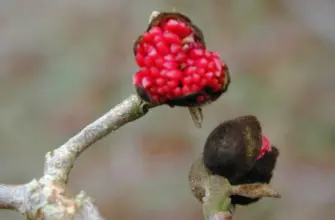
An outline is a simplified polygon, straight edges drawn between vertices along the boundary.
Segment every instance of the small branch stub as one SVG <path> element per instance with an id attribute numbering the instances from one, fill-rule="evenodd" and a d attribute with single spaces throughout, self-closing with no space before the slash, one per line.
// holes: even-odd
<path id="1" fill-rule="evenodd" d="M 192 120 L 194 124 L 197 128 L 201 128 L 203 120 L 203 117 L 202 108 L 198 107 L 189 107 L 189 112 L 191 116 Z"/>
<path id="2" fill-rule="evenodd" d="M 154 19 L 161 13 L 158 11 L 153 11 L 150 16 L 149 19 L 149 23 L 148 21 L 149 24 L 152 23 L 153 19 Z"/>

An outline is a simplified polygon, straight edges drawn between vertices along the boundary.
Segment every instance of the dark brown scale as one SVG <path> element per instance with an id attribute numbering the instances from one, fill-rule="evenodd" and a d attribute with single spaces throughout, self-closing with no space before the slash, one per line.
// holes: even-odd
<path id="1" fill-rule="evenodd" d="M 271 151 L 265 153 L 261 159 L 257 160 L 253 168 L 242 177 L 230 183 L 235 184 L 258 183 L 268 183 L 270 182 L 273 175 L 273 171 L 276 165 L 277 158 L 279 155 L 279 150 L 275 147 L 273 145 Z M 253 199 L 241 196 L 233 196 L 231 197 L 233 205 L 234 204 L 244 205 L 248 205 L 256 202 L 260 199 L 259 198 L 255 199 Z"/>
<path id="2" fill-rule="evenodd" d="M 141 99 L 149 103 L 153 103 L 153 101 L 148 94 L 145 89 L 137 85 L 135 85 L 135 89 L 137 94 L 138 94 Z"/>
<path id="3" fill-rule="evenodd" d="M 161 12 L 159 15 L 152 20 L 147 29 L 148 32 L 152 26 L 160 26 L 160 24 L 164 23 L 170 19 L 175 19 L 181 21 L 185 23 L 190 27 L 191 27 L 193 31 L 195 34 L 195 40 L 199 42 L 205 47 L 205 43 L 203 34 L 201 30 L 195 25 L 192 22 L 188 17 L 180 13 L 176 12 Z"/>
<path id="4" fill-rule="evenodd" d="M 174 19 L 179 20 L 186 23 L 192 29 L 195 34 L 195 39 L 198 43 L 199 41 L 205 48 L 205 43 L 203 34 L 201 30 L 195 25 L 192 22 L 188 17 L 180 13 L 176 12 L 161 12 L 151 21 L 146 30 L 147 33 L 151 28 L 155 26 L 159 26 L 163 23 L 170 19 Z M 136 56 L 136 47 L 142 38 L 143 35 L 140 35 L 135 42 L 133 47 L 133 51 Z"/>

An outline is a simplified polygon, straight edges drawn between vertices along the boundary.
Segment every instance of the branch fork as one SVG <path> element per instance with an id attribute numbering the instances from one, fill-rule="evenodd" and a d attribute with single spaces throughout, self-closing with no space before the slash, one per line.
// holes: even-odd
<path id="1" fill-rule="evenodd" d="M 100 139 L 124 125 L 137 119 L 145 115 L 152 106 L 142 100 L 136 95 L 132 95 L 118 105 L 89 125 L 87 126 L 61 146 L 54 150 L 47 153 L 45 157 L 44 172 L 43 176 L 38 179 L 34 179 L 27 183 L 20 185 L 10 185 L 0 184 L 0 208 L 15 210 L 26 216 L 27 219 L 46 220 L 70 220 L 74 219 L 79 220 L 102 220 L 104 219 L 100 214 L 92 199 L 86 195 L 83 191 L 75 196 L 68 195 L 66 186 L 70 172 L 77 158 L 89 147 Z"/>

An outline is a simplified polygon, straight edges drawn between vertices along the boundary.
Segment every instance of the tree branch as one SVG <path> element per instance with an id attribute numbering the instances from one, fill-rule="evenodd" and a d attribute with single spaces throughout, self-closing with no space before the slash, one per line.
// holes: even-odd
<path id="1" fill-rule="evenodd" d="M 135 120 L 145 115 L 149 109 L 149 104 L 144 102 L 136 95 L 131 95 L 131 96 L 92 123 L 86 127 L 60 147 L 52 152 L 47 153 L 44 173 L 50 180 L 55 181 L 67 182 L 69 173 L 74 164 L 76 158 L 90 146 L 108 134 L 116 130 L 125 124 Z"/>
<path id="2" fill-rule="evenodd" d="M 10 185 L 0 184 L 0 209 L 7 209 L 18 210 L 18 211 L 22 209 L 22 203 L 23 199 L 22 196 L 24 193 L 24 185 Z"/>
<path id="3" fill-rule="evenodd" d="M 70 171 L 74 165 L 75 161 L 88 147 L 108 134 L 116 130 L 122 126 L 143 116 L 147 113 L 152 106 L 142 100 L 136 95 L 131 96 L 86 127 L 60 147 L 46 154 L 45 160 L 44 175 L 38 180 L 34 179 L 28 183 L 21 185 L 6 185 L 0 184 L 0 209 L 9 209 L 16 210 L 25 215 L 30 219 L 53 220 L 66 219 L 87 220 L 85 219 L 101 220 L 105 219 L 100 214 L 92 199 L 87 196 L 84 192 L 80 192 L 77 196 L 71 196 L 66 193 L 66 185 Z M 231 204 L 230 195 L 243 195 L 251 198 L 268 196 L 273 197 L 279 197 L 279 194 L 274 191 L 269 185 L 259 184 L 248 184 L 235 186 L 230 184 L 228 180 L 220 176 L 212 175 L 204 166 L 201 156 L 192 164 L 189 175 L 189 179 L 192 191 L 197 198 L 203 203 L 203 213 L 206 220 L 223 220 L 231 219 L 235 210 L 235 206 Z"/>
<path id="4" fill-rule="evenodd" d="M 66 191 L 66 185 L 70 171 L 74 165 L 75 161 L 88 147 L 108 134 L 116 130 L 122 126 L 145 115 L 152 106 L 142 100 L 136 95 L 131 96 L 89 125 L 57 149 L 47 153 L 45 157 L 44 174 L 39 180 L 34 179 L 28 183 L 21 185 L 8 185 L 0 184 L 0 209 L 9 209 L 16 210 L 25 215 L 28 219 L 59 220 L 75 219 L 78 220 L 84 219 L 95 220 L 100 220 L 104 219 L 100 214 L 92 199 L 87 196 L 84 192 L 80 192 L 77 196 L 68 195 Z"/>

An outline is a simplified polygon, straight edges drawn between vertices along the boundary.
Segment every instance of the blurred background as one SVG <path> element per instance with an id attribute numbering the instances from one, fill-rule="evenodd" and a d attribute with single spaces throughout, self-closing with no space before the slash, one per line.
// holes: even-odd
<path id="1" fill-rule="evenodd" d="M 168 0 L 164 1 L 144 0 L 57 0 L 0 0 L 0 182 L 15 184 L 26 182 L 42 175 L 44 156 L 46 152 L 62 144 L 88 124 L 133 93 L 131 76 L 137 69 L 132 52 L 133 41 L 146 29 L 149 16 L 153 10 L 170 11 L 174 9 L 187 15 L 204 31 L 208 49 L 218 51 L 231 69 L 232 82 L 227 93 L 218 101 L 204 109 L 205 119 L 202 130 L 195 128 L 186 109 L 162 107 L 153 110 L 147 116 L 125 126 L 97 143 L 85 152 L 76 163 L 70 177 L 69 186 L 73 194 L 84 190 L 95 199 L 103 215 L 108 219 L 172 219 L 202 220 L 201 205 L 192 195 L 188 186 L 187 173 L 192 162 L 200 153 L 209 132 L 217 125 L 225 120 L 246 114 L 255 114 L 262 123 L 264 132 L 281 151 L 272 185 L 281 192 L 283 199 L 265 199 L 251 206 L 238 208 L 234 218 L 239 220 L 326 219 L 335 215 L 335 74 L 335 2 L 331 0 L 248 0 Z M 17 212 L 0 211 L 0 219 L 24 219 Z"/>

